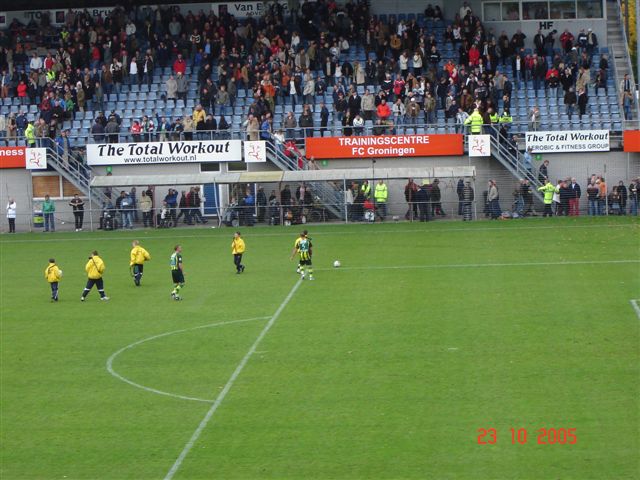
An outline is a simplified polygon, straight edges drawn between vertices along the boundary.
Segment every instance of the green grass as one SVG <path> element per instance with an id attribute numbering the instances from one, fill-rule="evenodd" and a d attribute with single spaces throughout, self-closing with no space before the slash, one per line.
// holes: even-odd
<path id="1" fill-rule="evenodd" d="M 362 225 L 311 227 L 317 281 L 303 283 L 292 296 L 177 471 L 176 479 L 428 478 L 449 479 L 640 479 L 640 322 L 629 301 L 640 298 L 640 224 L 633 218 L 581 218 L 499 222 Z M 244 228 L 246 273 L 235 276 L 230 252 L 231 230 L 187 230 L 3 236 L 0 240 L 1 430 L 0 475 L 1 479 L 163 479 L 212 404 L 155 394 L 129 385 L 107 373 L 106 359 L 123 347 L 152 336 L 183 329 L 122 351 L 113 361 L 113 369 L 133 382 L 172 394 L 214 400 L 298 279 L 288 258 L 298 228 Z M 105 286 L 111 302 L 99 302 L 95 291 L 81 304 L 86 256 L 97 248 L 107 265 Z M 168 257 L 177 242 L 183 245 L 186 282 L 182 302 L 171 302 Z M 128 272 L 128 252 L 133 238 L 139 238 L 154 258 L 146 265 L 142 288 L 135 288 Z M 52 255 L 64 271 L 59 303 L 52 305 L 42 271 Z M 576 428 L 576 445 L 537 445 L 537 430 L 543 428 Z M 499 432 L 496 445 L 477 445 L 478 429 L 493 427 Z M 528 443 L 512 445 L 510 427 L 528 429 Z M 255 320 L 197 329 L 193 327 L 245 319 Z M 342 269 L 330 268 L 334 259 L 341 259 Z"/>

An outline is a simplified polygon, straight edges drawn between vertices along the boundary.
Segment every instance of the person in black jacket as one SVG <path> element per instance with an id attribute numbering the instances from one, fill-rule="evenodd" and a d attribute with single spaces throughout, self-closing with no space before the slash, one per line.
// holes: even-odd
<path id="1" fill-rule="evenodd" d="M 257 209 L 257 221 L 261 223 L 265 221 L 267 202 L 267 198 L 265 193 L 263 187 L 259 187 L 256 197 Z"/>
<path id="2" fill-rule="evenodd" d="M 626 214 L 627 197 L 628 195 L 627 189 L 622 180 L 620 181 L 619 182 L 618 188 L 618 192 L 620 195 L 620 202 L 621 214 L 624 215 Z"/>
<path id="3" fill-rule="evenodd" d="M 567 180 L 563 180 L 560 184 L 559 190 L 560 202 L 558 206 L 557 213 L 556 211 L 557 216 L 567 216 L 569 212 L 569 201 L 572 195 L 572 191 L 567 184 Z"/>
<path id="4" fill-rule="evenodd" d="M 419 213 L 419 219 L 421 222 L 425 222 L 429 220 L 429 193 L 427 189 L 427 183 L 423 182 L 422 186 L 415 192 L 414 201 L 415 199 L 415 205 L 417 205 Z"/>
<path id="5" fill-rule="evenodd" d="M 457 183 L 456 190 L 459 202 L 458 207 L 458 215 L 462 215 L 463 213 L 464 199 L 464 186 L 465 186 L 464 182 L 462 178 L 460 178 Z"/>
<path id="6" fill-rule="evenodd" d="M 544 185 L 546 180 L 548 177 L 548 169 L 549 161 L 545 160 L 541 165 L 539 168 L 538 181 L 542 184 Z"/>

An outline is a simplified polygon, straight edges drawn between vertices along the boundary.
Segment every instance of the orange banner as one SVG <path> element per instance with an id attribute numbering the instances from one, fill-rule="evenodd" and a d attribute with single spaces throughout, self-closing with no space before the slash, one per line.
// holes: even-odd
<path id="1" fill-rule="evenodd" d="M 411 157 L 459 155 L 463 155 L 463 134 L 420 134 L 418 135 L 397 135 L 333 137 L 311 137 L 306 139 L 306 158 L 313 156 L 317 159 L 347 159 L 383 157 Z"/>
<path id="2" fill-rule="evenodd" d="M 0 149 L 0 169 L 17 168 L 25 168 L 26 164 L 26 158 L 25 147 L 8 147 L 2 146 Z"/>
<path id="3" fill-rule="evenodd" d="M 640 130 L 627 130 L 623 132 L 623 144 L 625 152 L 640 152 Z"/>

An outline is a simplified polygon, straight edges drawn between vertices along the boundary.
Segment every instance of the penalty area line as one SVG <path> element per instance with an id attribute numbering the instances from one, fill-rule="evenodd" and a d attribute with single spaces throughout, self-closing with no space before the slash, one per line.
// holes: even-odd
<path id="1" fill-rule="evenodd" d="M 254 354 L 258 346 L 277 320 L 290 301 L 302 282 L 302 278 L 298 280 L 254 342 L 236 368 L 212 405 L 193 433 L 169 471 L 164 478 L 164 480 L 171 480 L 179 469 L 192 448 L 221 404 L 253 354 Z"/>
<path id="2" fill-rule="evenodd" d="M 640 306 L 637 299 L 631 299 L 630 302 L 638 318 L 639 320 L 640 318 Z"/>

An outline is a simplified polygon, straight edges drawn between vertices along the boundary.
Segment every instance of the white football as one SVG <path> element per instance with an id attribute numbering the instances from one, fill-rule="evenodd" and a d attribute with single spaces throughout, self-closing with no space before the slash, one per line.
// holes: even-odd
<path id="1" fill-rule="evenodd" d="M 339 260 L 335 260 L 333 263 L 333 265 L 336 269 L 337 268 L 341 266 L 341 262 Z"/>

